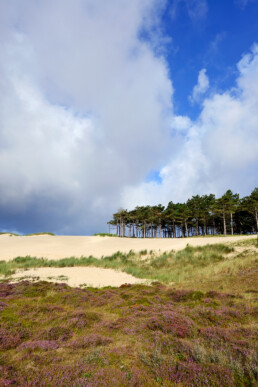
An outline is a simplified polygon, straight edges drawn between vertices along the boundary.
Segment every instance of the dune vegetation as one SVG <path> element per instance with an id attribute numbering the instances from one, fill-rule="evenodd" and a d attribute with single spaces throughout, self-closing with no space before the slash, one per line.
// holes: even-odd
<path id="1" fill-rule="evenodd" d="M 26 234 L 23 236 L 35 236 L 46 235 L 55 236 L 55 234 L 51 232 L 41 232 L 37 233 Z"/>
<path id="2" fill-rule="evenodd" d="M 257 359 L 256 355 L 257 337 L 257 249 L 254 239 L 227 245 L 209 245 L 195 248 L 188 246 L 185 250 L 158 255 L 144 250 L 137 254 L 133 252 L 126 254 L 118 253 L 101 259 L 89 258 L 71 258 L 55 261 L 26 257 L 18 257 L 12 261 L 0 263 L 1 273 L 6 275 L 0 284 L 0 385 L 53 386 L 174 386 L 255 386 L 257 381 Z M 120 269 L 139 277 L 153 279 L 152 286 L 123 284 L 120 288 L 71 288 L 64 284 L 24 281 L 17 283 L 10 283 L 7 275 L 20 268 L 43 267 L 48 265 L 57 267 L 90 265 Z"/>
<path id="3" fill-rule="evenodd" d="M 54 236 L 55 234 L 51 232 L 41 232 L 37 233 L 25 234 L 22 236 L 34 236 L 47 235 Z M 21 236 L 21 235 L 17 233 L 7 232 L 0 232 L 0 235 L 4 235 L 17 236 Z"/>
<path id="4" fill-rule="evenodd" d="M 18 236 L 20 235 L 16 233 L 6 232 L 0 232 L 0 235 L 7 235 L 14 236 Z"/>
<path id="5" fill-rule="evenodd" d="M 183 285 L 184 287 L 188 284 L 195 287 L 200 286 L 207 281 L 211 287 L 210 278 L 214 281 L 217 277 L 221 279 L 221 289 L 225 288 L 232 277 L 238 276 L 238 272 L 245 268 L 245 271 L 257 263 L 257 247 L 255 238 L 226 245 L 222 244 L 218 244 L 193 247 L 188 245 L 185 249 L 175 252 L 176 251 L 165 252 L 161 254 L 151 251 L 143 250 L 136 254 L 133 250 L 128 253 L 117 252 L 110 256 L 103 257 L 99 259 L 92 256 L 79 258 L 73 257 L 65 258 L 58 260 L 52 260 L 27 256 L 25 257 L 17 257 L 10 261 L 0 261 L 0 275 L 7 277 L 13 274 L 19 269 L 25 269 L 44 267 L 61 267 L 90 266 L 120 270 L 139 278 L 147 279 L 177 286 Z"/>
<path id="6" fill-rule="evenodd" d="M 92 235 L 94 236 L 109 237 L 118 237 L 118 235 L 110 233 L 96 233 Z"/>

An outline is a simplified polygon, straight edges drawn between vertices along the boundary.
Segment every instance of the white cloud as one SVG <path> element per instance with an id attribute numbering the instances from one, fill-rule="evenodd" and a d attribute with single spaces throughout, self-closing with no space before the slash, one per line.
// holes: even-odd
<path id="1" fill-rule="evenodd" d="M 171 130 L 186 133 L 184 132 L 188 131 L 192 124 L 190 118 L 186 116 L 182 116 L 178 115 L 177 117 L 176 115 L 172 117 L 171 128 L 173 129 Z"/>
<path id="2" fill-rule="evenodd" d="M 133 207 L 137 204 L 158 203 L 166 203 L 171 200 L 176 201 L 183 201 L 195 194 L 214 193 L 221 196 L 228 188 L 243 195 L 248 195 L 257 184 L 258 178 L 257 168 L 258 162 L 258 94 L 256 85 L 258 84 L 258 46 L 254 45 L 250 54 L 245 54 L 238 64 L 239 75 L 237 79 L 237 87 L 221 94 L 216 94 L 208 98 L 204 102 L 202 111 L 197 121 L 190 124 L 187 119 L 184 127 L 189 127 L 184 144 L 175 155 L 171 152 L 171 159 L 161 170 L 162 183 L 158 184 L 154 182 L 143 183 L 137 187 L 131 186 L 126 188 L 124 192 L 124 206 Z M 177 130 L 181 130 L 180 124 Z"/>
<path id="3" fill-rule="evenodd" d="M 189 98 L 189 99 L 191 103 L 198 102 L 203 94 L 205 94 L 209 87 L 209 79 L 207 75 L 206 74 L 207 69 L 203 69 L 199 72 L 198 79 L 198 83 L 194 86 L 192 94 Z"/>
<path id="4" fill-rule="evenodd" d="M 126 184 L 136 184 L 141 181 L 151 168 L 164 161 L 164 156 L 173 144 L 169 132 L 173 108 L 171 102 L 173 90 L 164 59 L 156 55 L 152 45 L 141 40 L 140 33 L 143 29 L 152 30 L 158 29 L 158 20 L 152 16 L 160 10 L 160 1 L 88 0 L 29 1 L 25 3 L 15 0 L 1 5 L 0 67 L 0 163 L 5 167 L 0 169 L 0 209 L 2 225 L 6 222 L 13 228 L 32 227 L 45 228 L 49 226 L 60 232 L 84 232 L 102 229 L 120 200 L 120 193 Z"/>

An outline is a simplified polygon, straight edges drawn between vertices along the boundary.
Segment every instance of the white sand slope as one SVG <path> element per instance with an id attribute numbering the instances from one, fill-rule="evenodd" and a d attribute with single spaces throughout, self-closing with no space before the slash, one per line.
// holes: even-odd
<path id="1" fill-rule="evenodd" d="M 35 280 L 40 280 L 58 283 L 64 282 L 73 287 L 86 286 L 99 287 L 112 286 L 117 287 L 123 284 L 132 284 L 147 283 L 148 281 L 139 279 L 123 272 L 110 269 L 106 269 L 91 267 L 76 267 L 54 268 L 49 268 L 41 268 L 26 270 L 19 270 L 11 277 L 14 282 L 24 279 Z"/>
<path id="2" fill-rule="evenodd" d="M 92 255 L 97 258 L 110 255 L 118 251 L 125 252 L 132 250 L 136 252 L 147 249 L 148 251 L 152 250 L 162 252 L 172 250 L 179 250 L 185 248 L 188 243 L 193 246 L 201 246 L 208 244 L 231 242 L 252 238 L 256 238 L 256 236 L 218 237 L 180 238 L 176 239 L 166 238 L 148 239 L 104 237 L 94 236 L 51 236 L 47 235 L 37 236 L 10 236 L 5 234 L 0 236 L 0 260 L 10 260 L 18 256 L 24 256 L 28 255 L 36 257 L 42 257 L 50 259 L 59 259 L 72 256 L 77 257 Z"/>

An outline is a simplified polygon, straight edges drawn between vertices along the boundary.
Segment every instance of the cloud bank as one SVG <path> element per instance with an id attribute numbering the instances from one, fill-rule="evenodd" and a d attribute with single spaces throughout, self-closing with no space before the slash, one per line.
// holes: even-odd
<path id="1" fill-rule="evenodd" d="M 1 11 L 0 124 L 0 162 L 3 167 L 0 171 L 0 210 L 2 227 L 28 230 L 49 229 L 62 233 L 87 233 L 103 227 L 120 200 L 121 192 L 126 183 L 139 183 L 147 174 L 148 170 L 164 160 L 164 155 L 173 144 L 170 138 L 170 119 L 173 109 L 171 101 L 173 90 L 165 61 L 156 55 L 150 41 L 146 43 L 141 37 L 142 31 L 150 33 L 158 27 L 156 17 L 162 5 L 160 1 L 114 0 L 108 2 L 100 0 L 51 1 L 47 0 L 35 2 L 30 0 L 22 4 L 18 0 L 6 3 L 1 2 Z"/>

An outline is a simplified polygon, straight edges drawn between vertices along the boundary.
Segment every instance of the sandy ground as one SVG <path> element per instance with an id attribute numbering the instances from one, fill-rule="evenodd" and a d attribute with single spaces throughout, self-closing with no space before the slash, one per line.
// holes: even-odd
<path id="1" fill-rule="evenodd" d="M 58 259 L 72 256 L 77 257 L 92 255 L 97 258 L 104 256 L 111 255 L 117 251 L 128 252 L 133 249 L 135 252 L 143 250 L 165 251 L 183 249 L 188 243 L 193 246 L 200 246 L 208 244 L 232 242 L 249 238 L 256 238 L 256 236 L 230 237 L 187 238 L 181 239 L 139 239 L 100 237 L 88 236 L 51 236 L 47 235 L 35 236 L 11 236 L 7 234 L 5 235 L 0 235 L 0 260 L 8 261 L 18 256 L 24 256 L 28 255 L 36 257 L 42 257 L 50 259 Z M 40 280 L 45 280 L 53 282 L 66 282 L 68 285 L 77 287 L 84 285 L 96 287 L 113 286 L 119 286 L 125 283 L 146 283 L 146 280 L 141 280 L 122 272 L 109 269 L 105 269 L 90 267 L 68 267 L 64 268 L 41 268 L 17 271 L 12 277 L 15 281 L 23 279 Z"/>
<path id="2" fill-rule="evenodd" d="M 75 257 L 88 256 L 92 255 L 97 258 L 110 255 L 118 251 L 125 252 L 129 252 L 132 248 L 135 252 L 147 249 L 148 251 L 153 250 L 162 252 L 172 250 L 179 250 L 184 248 L 188 243 L 193 246 L 200 246 L 208 244 L 232 242 L 249 238 L 256 238 L 256 236 L 217 237 L 183 238 L 174 239 L 170 238 L 152 239 L 103 237 L 93 236 L 51 236 L 47 235 L 37 236 L 12 236 L 5 234 L 0 236 L 0 260 L 8 261 L 18 256 L 24 256 L 28 255 L 36 257 L 42 257 L 50 259 L 57 259 L 74 256 Z"/>
<path id="3" fill-rule="evenodd" d="M 148 283 L 149 281 L 139 279 L 123 272 L 110 269 L 104 269 L 92 267 L 66 267 L 64 268 L 41 268 L 26 270 L 27 271 L 21 270 L 16 272 L 12 277 L 15 281 L 23 279 L 36 280 L 41 280 L 60 283 L 64 282 L 73 287 L 85 286 L 100 287 L 111 286 L 118 287 L 125 283 L 129 284 Z"/>

